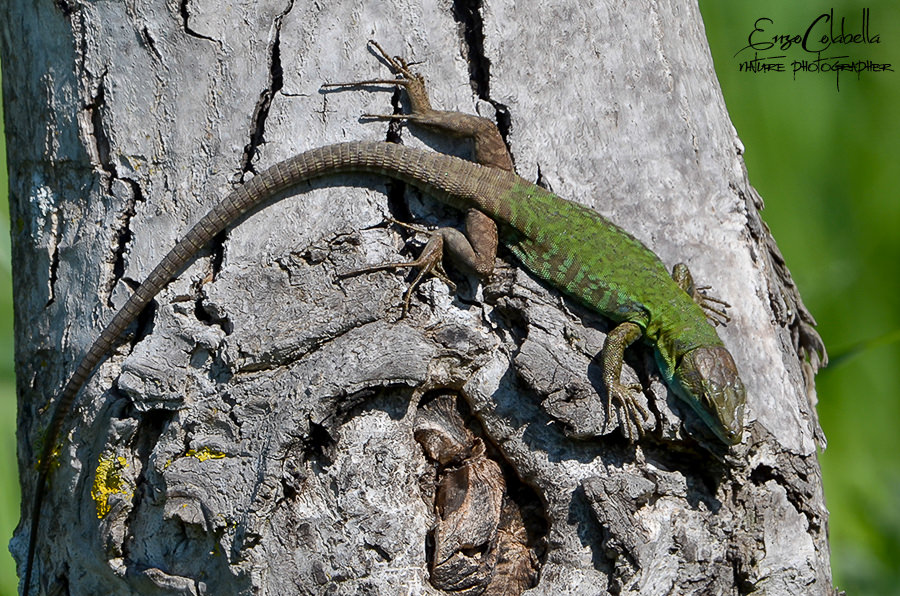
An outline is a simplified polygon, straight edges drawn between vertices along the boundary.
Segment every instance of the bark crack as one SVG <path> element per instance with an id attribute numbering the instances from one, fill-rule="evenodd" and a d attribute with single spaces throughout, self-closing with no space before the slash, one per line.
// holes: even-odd
<path id="1" fill-rule="evenodd" d="M 268 55 L 268 76 L 267 85 L 261 92 L 251 119 L 248 142 L 245 146 L 240 165 L 241 177 L 249 172 L 256 174 L 253 163 L 259 148 L 265 141 L 265 131 L 266 123 L 273 98 L 283 88 L 283 72 L 280 49 L 280 36 L 283 19 L 293 8 L 294 0 L 290 0 L 285 10 L 275 17 L 272 27 L 272 40 L 269 46 Z"/>
<path id="2" fill-rule="evenodd" d="M 411 221 L 413 217 L 408 203 L 405 199 L 407 186 L 402 180 L 388 179 L 386 183 L 386 194 L 389 212 L 400 221 Z M 400 120 L 391 120 L 386 133 L 385 141 L 391 143 L 402 144 L 402 125 Z M 390 100 L 393 114 L 403 114 L 401 99 L 402 94 L 398 86 L 392 94 Z"/>
<path id="3" fill-rule="evenodd" d="M 192 29 L 189 23 L 190 19 L 189 6 L 190 0 L 182 0 L 180 4 L 179 9 L 182 20 L 183 30 L 190 36 L 196 38 L 219 43 L 219 41 L 211 37 L 202 34 Z"/>
<path id="4" fill-rule="evenodd" d="M 166 428 L 175 416 L 174 411 L 155 409 L 147 412 L 139 416 L 138 428 L 135 434 L 136 440 L 135 449 L 136 459 L 140 466 L 140 470 L 136 478 L 129 512 L 124 523 L 124 528 L 132 528 L 137 522 L 138 514 L 153 489 L 151 480 L 147 477 L 152 465 L 151 459 L 153 452 Z M 131 533 L 120 543 L 123 561 L 131 562 L 131 551 L 136 537 Z"/>
<path id="5" fill-rule="evenodd" d="M 59 248 L 61 231 L 58 223 L 59 219 L 58 214 L 58 210 L 56 208 L 50 215 L 51 224 L 50 247 L 50 258 L 48 280 L 48 299 L 45 306 L 49 306 L 55 302 L 55 285 L 57 281 L 60 262 Z"/>
<path id="6" fill-rule="evenodd" d="M 96 88 L 89 102 L 85 104 L 82 110 L 82 121 L 85 126 L 89 153 L 92 164 L 100 173 L 101 185 L 106 194 L 118 198 L 120 193 L 114 186 L 114 182 L 118 180 L 124 183 L 129 191 L 122 210 L 116 217 L 116 228 L 113 233 L 111 264 L 113 270 L 111 278 L 105 283 L 106 304 L 113 309 L 112 292 L 119 281 L 123 280 L 125 273 L 125 255 L 133 238 L 131 222 L 136 212 L 136 204 L 145 200 L 140 184 L 136 179 L 120 177 L 113 157 L 112 144 L 104 114 L 106 107 L 106 77 L 109 71 L 105 70 L 100 74 Z M 56 263 L 51 263 L 51 284 L 55 279 L 58 256 L 54 255 L 53 259 Z"/>
<path id="7" fill-rule="evenodd" d="M 268 77 L 266 86 L 261 92 L 250 121 L 249 140 L 244 148 L 240 163 L 240 172 L 237 178 L 239 182 L 244 183 L 244 177 L 248 172 L 256 174 L 253 162 L 261 145 L 265 143 L 265 131 L 266 123 L 273 98 L 283 88 L 283 71 L 280 50 L 280 36 L 283 19 L 293 8 L 294 0 L 289 0 L 287 7 L 275 17 L 272 26 L 272 40 L 268 49 Z M 223 230 L 210 241 L 211 279 L 215 280 L 220 272 L 224 259 L 227 232 Z M 182 14 L 186 31 L 192 33 L 188 27 L 187 0 L 182 3 Z"/>
<path id="8" fill-rule="evenodd" d="M 491 104 L 495 110 L 495 119 L 497 127 L 514 163 L 516 163 L 509 144 L 508 137 L 511 128 L 511 116 L 508 106 L 491 98 L 490 93 L 490 72 L 491 60 L 485 55 L 484 44 L 485 35 L 481 11 L 483 4 L 483 0 L 454 0 L 453 7 L 453 15 L 459 25 L 459 32 L 467 52 L 467 57 L 469 66 L 470 84 L 478 98 Z"/>
<path id="9" fill-rule="evenodd" d="M 260 353 L 239 351 L 239 357 L 250 362 L 235 368 L 235 374 L 245 374 L 273 370 L 277 368 L 288 366 L 329 345 L 356 329 L 361 329 L 376 322 L 378 318 L 373 316 L 364 318 L 340 327 L 332 332 L 319 336 L 310 338 L 299 346 L 282 355 L 264 352 Z"/>
<path id="10" fill-rule="evenodd" d="M 112 180 L 118 177 L 115 165 L 110 161 L 111 144 L 104 125 L 103 110 L 106 104 L 105 95 L 105 80 L 108 71 L 104 70 L 100 75 L 98 83 L 89 103 L 83 106 L 83 110 L 89 123 L 89 138 L 90 144 L 88 148 L 93 165 L 102 172 L 103 183 L 107 194 L 111 192 Z"/>
<path id="11" fill-rule="evenodd" d="M 160 52 L 155 41 L 148 28 L 145 26 L 140 29 L 140 36 L 145 45 L 156 58 L 161 62 L 163 62 L 163 57 Z"/>
<path id="12" fill-rule="evenodd" d="M 120 178 L 130 189 L 130 196 L 121 214 L 118 218 L 119 225 L 115 235 L 116 237 L 113 261 L 113 274 L 106 289 L 107 303 L 110 308 L 114 308 L 112 301 L 112 292 L 118 282 L 125 277 L 125 255 L 134 235 L 131 227 L 131 222 L 136 213 L 137 202 L 144 202 L 145 198 L 140 185 L 137 180 L 130 178 Z"/>

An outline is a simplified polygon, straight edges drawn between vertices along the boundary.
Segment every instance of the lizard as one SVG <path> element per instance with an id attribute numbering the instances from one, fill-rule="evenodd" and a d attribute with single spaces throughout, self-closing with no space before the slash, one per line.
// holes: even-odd
<path id="1" fill-rule="evenodd" d="M 393 143 L 356 141 L 329 145 L 306 151 L 270 166 L 228 194 L 192 226 L 156 266 L 101 331 L 59 393 L 43 438 L 33 499 L 23 594 L 30 592 L 43 500 L 64 422 L 84 384 L 124 332 L 154 298 L 214 236 L 272 196 L 308 180 L 350 173 L 368 173 L 403 181 L 427 195 L 465 213 L 465 233 L 450 227 L 434 230 L 420 256 L 411 262 L 386 264 L 348 272 L 354 274 L 387 268 L 416 267 L 421 271 L 405 293 L 404 314 L 408 308 L 411 291 L 427 272 L 442 276 L 441 262 L 445 252 L 483 278 L 492 274 L 498 245 L 502 242 L 525 268 L 543 281 L 614 322 L 600 353 L 602 380 L 608 392 L 607 408 L 616 401 L 624 410 L 623 432 L 630 440 L 632 421 L 639 434 L 649 413 L 633 397 L 640 385 L 623 385 L 620 378 L 625 349 L 641 338 L 654 347 L 659 369 L 669 388 L 695 413 L 722 444 L 729 446 L 741 443 L 746 394 L 735 363 L 712 324 L 728 317 L 717 305 L 728 305 L 695 286 L 686 265 L 676 264 L 671 276 L 659 257 L 637 239 L 590 208 L 565 199 L 516 175 L 508 149 L 495 123 L 479 116 L 432 109 L 422 76 L 414 72 L 403 58 L 390 56 L 376 43 L 370 40 L 397 78 L 326 84 L 323 88 L 383 84 L 403 87 L 409 100 L 410 113 L 363 116 L 383 120 L 401 120 L 448 135 L 473 140 L 473 161 Z"/>

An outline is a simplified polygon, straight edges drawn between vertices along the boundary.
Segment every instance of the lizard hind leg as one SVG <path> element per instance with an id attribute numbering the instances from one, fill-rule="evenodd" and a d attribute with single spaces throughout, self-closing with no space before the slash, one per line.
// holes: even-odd
<path id="1" fill-rule="evenodd" d="M 443 227 L 432 231 L 410 224 L 391 219 L 391 222 L 408 229 L 429 235 L 429 242 L 416 262 L 434 260 L 436 264 L 433 273 L 452 287 L 453 283 L 437 274 L 444 254 L 449 255 L 455 262 L 484 279 L 489 277 L 493 271 L 499 240 L 496 225 L 492 219 L 477 209 L 469 209 L 466 213 L 465 225 L 466 229 L 465 234 L 451 227 Z"/>
<path id="2" fill-rule="evenodd" d="M 380 120 L 403 120 L 452 137 L 472 139 L 474 146 L 474 162 L 508 171 L 513 171 L 512 160 L 496 124 L 485 118 L 459 112 L 434 110 L 431 106 L 423 77 L 411 70 L 409 63 L 400 57 L 392 57 L 375 41 L 369 40 L 369 46 L 379 53 L 388 67 L 398 76 L 394 79 L 375 79 L 357 82 L 324 84 L 324 87 L 357 87 L 365 85 L 397 85 L 404 88 L 409 99 L 411 114 L 366 115 L 362 117 Z M 342 277 L 379 270 L 416 267 L 421 270 L 408 289 L 404 299 L 403 316 L 407 313 L 412 292 L 426 274 L 433 274 L 455 288 L 443 271 L 441 264 L 445 249 L 454 260 L 485 279 L 492 273 L 498 245 L 498 232 L 495 222 L 485 214 L 470 208 L 465 215 L 466 234 L 452 228 L 442 228 L 429 233 L 430 239 L 418 258 L 408 263 L 389 263 L 346 273 Z M 412 229 L 417 229 L 407 224 L 399 224 Z"/>
<path id="3" fill-rule="evenodd" d="M 386 64 L 398 77 L 393 79 L 374 79 L 362 81 L 322 84 L 325 88 L 356 87 L 368 85 L 398 85 L 405 90 L 410 103 L 410 114 L 362 114 L 363 118 L 377 120 L 402 120 L 451 137 L 471 139 L 474 146 L 474 162 L 508 171 L 513 171 L 512 159 L 496 124 L 489 119 L 456 111 L 436 110 L 432 108 L 425 85 L 425 79 L 419 74 L 412 71 L 409 63 L 399 56 L 391 57 L 375 40 L 369 40 L 369 45 L 378 51 Z"/>
<path id="4" fill-rule="evenodd" d="M 696 286 L 688 267 L 683 263 L 678 263 L 673 268 L 672 277 L 676 284 L 690 296 L 703 310 L 708 320 L 715 326 L 727 324 L 731 319 L 726 310 L 731 305 L 725 301 L 707 293 L 712 286 Z"/>
<path id="5" fill-rule="evenodd" d="M 442 264 L 445 249 L 454 260 L 483 278 L 487 277 L 492 273 L 498 244 L 496 227 L 491 219 L 479 211 L 472 209 L 467 212 L 465 234 L 453 228 L 446 227 L 431 231 L 409 224 L 391 219 L 391 222 L 414 231 L 428 234 L 429 239 L 419 256 L 414 261 L 386 263 L 354 270 L 341 274 L 341 278 L 379 271 L 404 268 L 418 268 L 419 272 L 405 292 L 402 319 L 408 312 L 412 293 L 425 277 L 430 274 L 436 276 L 449 286 L 452 292 L 457 288 L 446 274 Z"/>
<path id="6" fill-rule="evenodd" d="M 375 265 L 352 270 L 338 275 L 341 279 L 353 276 L 387 270 L 406 268 L 418 268 L 419 272 L 409 286 L 404 294 L 402 313 L 400 319 L 405 318 L 408 312 L 412 294 L 415 289 L 428 274 L 435 275 L 450 287 L 451 291 L 455 291 L 455 285 L 447 276 L 443 269 L 442 263 L 443 251 L 443 236 L 439 234 L 430 234 L 428 242 L 416 260 L 405 262 L 394 262 Z M 421 231 L 417 227 L 394 220 L 389 221 L 417 231 Z"/>

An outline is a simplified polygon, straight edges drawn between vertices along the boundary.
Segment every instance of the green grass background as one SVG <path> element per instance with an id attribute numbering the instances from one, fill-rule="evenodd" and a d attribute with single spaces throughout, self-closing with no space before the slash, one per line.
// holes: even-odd
<path id="1" fill-rule="evenodd" d="M 900 6 L 895 0 L 811 2 L 701 0 L 708 38 L 731 118 L 744 144 L 750 180 L 767 202 L 763 213 L 827 345 L 833 363 L 817 376 L 820 420 L 829 442 L 821 457 L 830 522 L 832 561 L 836 585 L 854 595 L 900 595 L 900 404 L 898 386 L 900 367 L 900 104 Z M 844 55 L 893 65 L 895 72 L 842 76 L 839 93 L 832 74 L 796 76 L 786 73 L 747 74 L 737 70 L 746 53 L 733 57 L 744 45 L 757 17 L 769 17 L 775 22 L 768 26 L 781 33 L 803 32 L 814 17 L 833 8 L 836 22 L 846 16 L 846 31 L 860 31 L 863 8 L 870 8 L 869 33 L 880 35 L 880 44 L 839 47 L 822 55 Z M 782 51 L 791 59 L 800 58 L 799 50 Z"/>
<path id="2" fill-rule="evenodd" d="M 776 32 L 802 32 L 814 17 L 834 7 L 837 19 L 845 15 L 849 31 L 858 29 L 864 7 L 870 9 L 870 32 L 880 34 L 880 44 L 852 47 L 844 54 L 900 66 L 900 11 L 895 0 L 814 2 L 700 0 L 710 44 L 731 117 L 744 144 L 751 181 L 766 201 L 765 220 L 769 223 L 806 302 L 818 322 L 834 363 L 818 376 L 819 414 L 830 444 L 821 459 L 829 508 L 833 568 L 837 585 L 851 594 L 880 595 L 900 594 L 900 405 L 897 375 L 900 368 L 900 136 L 900 72 L 842 76 L 838 93 L 833 75 L 805 75 L 794 80 L 789 73 L 748 74 L 738 72 L 741 50 L 757 17 L 771 17 Z M 0 410 L 0 543 L 8 540 L 17 522 L 19 497 L 15 457 L 15 410 L 8 208 L 0 211 Z M 0 548 L 0 596 L 15 593 L 16 582 L 12 557 Z M 0 134 L 0 205 L 8 205 L 4 143 Z"/>
<path id="3" fill-rule="evenodd" d="M 18 521 L 19 511 L 19 491 L 16 458 L 16 401 L 13 362 L 13 321 L 11 277 L 9 214 L 7 197 L 8 189 L 2 103 L 0 100 L 0 595 L 4 596 L 16 594 L 17 581 L 13 559 L 5 547 Z"/>

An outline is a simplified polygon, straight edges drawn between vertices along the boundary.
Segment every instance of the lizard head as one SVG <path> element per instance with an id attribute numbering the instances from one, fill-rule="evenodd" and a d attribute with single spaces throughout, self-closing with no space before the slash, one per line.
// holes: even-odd
<path id="1" fill-rule="evenodd" d="M 675 370 L 673 386 L 677 395 L 691 406 L 696 413 L 721 441 L 728 445 L 733 445 L 741 442 L 746 394 L 733 359 L 727 349 L 721 346 L 695 348 L 684 355 Z"/>

